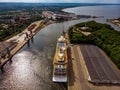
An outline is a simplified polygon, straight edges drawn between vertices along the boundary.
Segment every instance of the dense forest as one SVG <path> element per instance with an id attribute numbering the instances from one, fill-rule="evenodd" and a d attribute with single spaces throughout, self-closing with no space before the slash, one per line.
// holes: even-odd
<path id="1" fill-rule="evenodd" d="M 106 52 L 107 54 L 120 70 L 120 32 L 115 30 L 113 30 L 113 29 L 110 25 L 98 23 L 94 21 L 90 21 L 88 22 L 80 23 L 74 26 L 69 28 L 69 36 L 71 43 L 81 43 L 94 44 L 98 46 Z M 89 29 L 83 32 L 89 32 L 92 33 L 88 35 L 84 35 L 80 29 L 80 27 L 82 27 L 86 25 L 88 28 L 89 26 Z"/>

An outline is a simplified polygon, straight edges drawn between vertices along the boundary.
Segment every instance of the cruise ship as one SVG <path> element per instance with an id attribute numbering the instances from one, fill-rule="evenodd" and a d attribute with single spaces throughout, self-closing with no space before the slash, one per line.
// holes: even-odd
<path id="1" fill-rule="evenodd" d="M 53 61 L 53 74 L 52 81 L 55 82 L 67 82 L 67 68 L 68 64 L 67 49 L 67 45 L 66 40 L 64 35 L 62 35 L 58 38 L 57 42 L 55 55 Z"/>

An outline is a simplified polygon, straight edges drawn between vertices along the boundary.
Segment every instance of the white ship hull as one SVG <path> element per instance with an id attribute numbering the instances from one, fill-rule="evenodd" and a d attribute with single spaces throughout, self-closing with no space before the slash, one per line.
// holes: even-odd
<path id="1" fill-rule="evenodd" d="M 52 81 L 55 82 L 67 82 L 67 76 L 53 76 Z"/>

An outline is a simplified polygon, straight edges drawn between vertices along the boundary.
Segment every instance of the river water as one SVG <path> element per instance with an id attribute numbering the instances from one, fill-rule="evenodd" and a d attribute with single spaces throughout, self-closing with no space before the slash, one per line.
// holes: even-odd
<path id="1" fill-rule="evenodd" d="M 120 16 L 120 5 L 105 5 L 101 6 L 87 6 L 81 7 L 69 8 L 63 9 L 63 11 L 77 14 L 78 15 L 84 15 L 99 16 L 103 16 L 103 18 L 98 18 L 92 19 L 90 20 L 94 20 L 101 23 L 105 23 L 109 24 L 115 29 L 120 31 L 120 28 L 117 26 L 110 23 L 106 21 L 106 19 L 110 19 L 119 18 Z"/>
<path id="2" fill-rule="evenodd" d="M 53 83 L 52 80 L 52 61 L 54 56 L 56 44 L 57 37 L 63 32 L 63 24 L 64 26 L 64 30 L 66 30 L 71 26 L 75 24 L 80 22 L 84 22 L 93 19 L 81 19 L 79 20 L 69 21 L 62 23 L 57 23 L 49 25 L 42 29 L 34 36 L 32 40 L 31 40 L 12 58 L 12 64 L 8 63 L 5 66 L 5 72 L 3 73 L 0 72 L 0 90 L 66 90 L 63 85 L 57 83 Z M 68 12 L 70 10 L 69 8 Z M 82 16 L 84 14 L 83 12 Z M 99 21 L 98 18 L 97 20 Z M 115 26 L 114 28 L 116 28 Z M 104 23 L 104 20 L 103 21 Z"/>

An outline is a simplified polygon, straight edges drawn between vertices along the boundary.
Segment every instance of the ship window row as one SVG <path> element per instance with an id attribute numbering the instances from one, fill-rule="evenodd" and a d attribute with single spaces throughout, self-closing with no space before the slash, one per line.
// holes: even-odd
<path id="1" fill-rule="evenodd" d="M 57 68 L 54 69 L 57 70 L 66 70 L 66 68 L 61 68 L 63 69 Z"/>
<path id="2" fill-rule="evenodd" d="M 66 74 L 67 73 L 61 74 L 56 73 L 53 75 L 60 76 L 65 76 Z"/>
<path id="3" fill-rule="evenodd" d="M 54 71 L 62 72 L 66 72 L 66 70 L 57 70 L 57 69 Z"/>
<path id="4" fill-rule="evenodd" d="M 66 72 L 56 72 L 53 74 L 66 74 Z"/>

